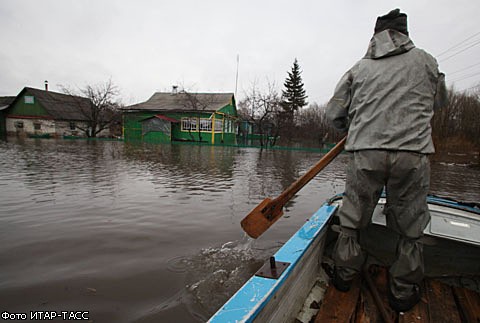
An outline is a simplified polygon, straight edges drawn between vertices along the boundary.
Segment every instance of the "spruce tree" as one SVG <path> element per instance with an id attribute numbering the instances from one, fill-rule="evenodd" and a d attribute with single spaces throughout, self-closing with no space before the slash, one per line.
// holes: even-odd
<path id="1" fill-rule="evenodd" d="M 300 68 L 297 59 L 295 58 L 291 72 L 288 72 L 288 76 L 284 83 L 285 90 L 282 91 L 282 103 L 281 105 L 285 112 L 289 121 L 293 121 L 293 116 L 295 111 L 309 103 L 306 101 L 307 97 L 306 93 L 304 89 L 304 85 L 302 81 Z"/>

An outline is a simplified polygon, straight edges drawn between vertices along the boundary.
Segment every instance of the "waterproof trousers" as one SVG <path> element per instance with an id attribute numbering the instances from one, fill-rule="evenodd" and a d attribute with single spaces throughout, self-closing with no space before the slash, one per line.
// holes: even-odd
<path id="1" fill-rule="evenodd" d="M 366 258 L 366 252 L 362 248 L 359 242 L 359 236 L 362 230 L 367 227 L 370 222 L 375 208 L 385 186 L 387 203 L 384 210 L 387 221 L 387 226 L 399 234 L 395 261 L 390 268 L 389 284 L 392 295 L 397 298 L 404 299 L 419 291 L 419 286 L 424 277 L 423 246 L 418 239 L 422 237 L 424 230 L 430 219 L 426 198 L 429 190 L 430 174 L 430 166 L 428 156 L 424 154 L 402 151 L 378 150 L 363 150 L 350 153 L 348 165 L 345 192 L 342 205 L 339 210 L 339 215 L 341 230 L 334 251 L 334 260 L 337 273 L 342 280 L 349 281 L 361 270 Z"/>

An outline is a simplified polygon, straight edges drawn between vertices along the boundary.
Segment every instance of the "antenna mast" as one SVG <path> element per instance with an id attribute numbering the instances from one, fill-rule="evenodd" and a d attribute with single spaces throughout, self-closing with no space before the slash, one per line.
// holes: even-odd
<path id="1" fill-rule="evenodd" d="M 238 81 L 238 77 L 239 61 L 239 54 L 237 54 L 237 64 L 236 73 L 235 88 L 235 99 L 237 96 L 237 91 Z"/>

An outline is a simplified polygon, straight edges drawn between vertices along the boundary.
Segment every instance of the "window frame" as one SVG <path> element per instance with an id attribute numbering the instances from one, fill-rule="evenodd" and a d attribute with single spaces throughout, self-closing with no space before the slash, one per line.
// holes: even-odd
<path id="1" fill-rule="evenodd" d="M 222 133 L 223 131 L 223 119 L 215 119 L 215 133 Z"/>
<path id="2" fill-rule="evenodd" d="M 25 95 L 24 98 L 24 103 L 27 104 L 35 104 L 35 97 L 31 95 Z"/>
<path id="3" fill-rule="evenodd" d="M 181 131 L 185 132 L 198 131 L 197 118 L 196 118 L 185 117 L 181 118 Z"/>
<path id="4" fill-rule="evenodd" d="M 200 131 L 203 132 L 211 132 L 212 130 L 212 124 L 211 119 L 207 118 L 201 118 L 200 121 Z"/>

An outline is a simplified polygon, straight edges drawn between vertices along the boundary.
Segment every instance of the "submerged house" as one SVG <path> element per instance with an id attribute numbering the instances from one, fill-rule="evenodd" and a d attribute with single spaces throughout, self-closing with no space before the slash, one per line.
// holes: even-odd
<path id="1" fill-rule="evenodd" d="M 190 93 L 182 91 L 177 92 L 175 86 L 172 92 L 157 92 L 145 102 L 123 108 L 123 133 L 125 141 L 141 141 L 165 143 L 176 141 L 183 141 L 200 142 L 214 144 L 236 144 L 237 114 L 235 99 L 233 93 Z"/>
<path id="2" fill-rule="evenodd" d="M 91 106 L 90 100 L 86 98 L 48 91 L 48 87 L 44 90 L 27 87 L 25 87 L 14 99 L 7 108 L 3 110 L 3 115 L 5 119 L 5 126 L 7 135 L 13 135 L 29 137 L 60 137 L 65 136 L 82 137 L 86 137 L 89 125 L 89 120 L 83 111 L 88 111 Z"/>

